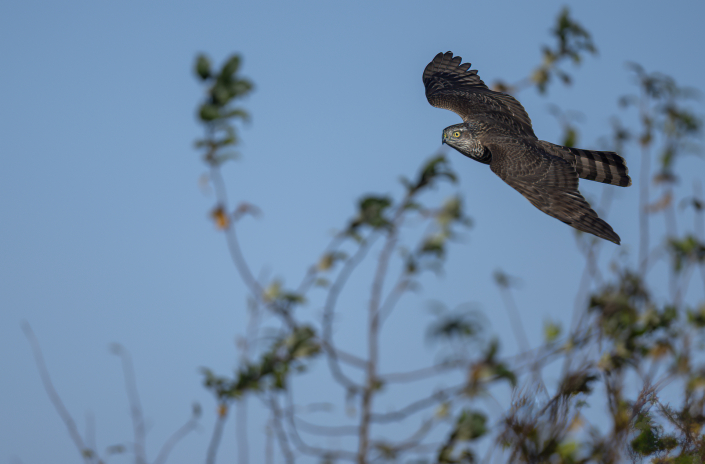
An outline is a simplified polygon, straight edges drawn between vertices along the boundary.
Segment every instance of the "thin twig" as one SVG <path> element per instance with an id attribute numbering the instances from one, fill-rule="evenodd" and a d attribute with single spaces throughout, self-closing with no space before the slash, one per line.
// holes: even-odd
<path id="1" fill-rule="evenodd" d="M 400 421 L 411 415 L 455 396 L 462 392 L 466 386 L 464 382 L 463 384 L 447 388 L 440 390 L 429 396 L 413 402 L 399 410 L 387 413 L 372 413 L 370 416 L 370 421 L 376 423 L 387 423 Z"/>
<path id="2" fill-rule="evenodd" d="M 355 461 L 356 457 L 355 453 L 348 451 L 340 450 L 336 450 L 321 448 L 309 445 L 302 439 L 298 432 L 294 417 L 293 394 L 291 387 L 285 392 L 284 396 L 287 403 L 286 413 L 286 417 L 289 428 L 289 435 L 297 449 L 303 453 L 334 461 L 337 459 L 341 459 L 349 461 Z M 280 416 L 284 415 L 274 395 L 272 395 L 271 404 Z"/>
<path id="3" fill-rule="evenodd" d="M 274 394 L 270 392 L 267 404 L 272 413 L 272 423 L 276 433 L 281 450 L 286 462 L 290 464 L 294 463 L 295 461 L 294 455 L 289 446 L 289 441 L 283 426 L 283 420 L 282 413 Z"/>
<path id="4" fill-rule="evenodd" d="M 391 254 L 395 247 L 397 240 L 398 221 L 395 221 L 380 255 L 372 286 L 368 315 L 368 360 L 365 387 L 363 391 L 361 405 L 361 414 L 359 432 L 358 464 L 365 464 L 367 460 L 367 454 L 369 442 L 370 416 L 372 412 L 372 401 L 374 393 L 378 388 L 377 371 L 379 334 L 380 312 L 381 297 L 385 278 Z"/>
<path id="5" fill-rule="evenodd" d="M 95 425 L 95 418 L 90 410 L 86 415 L 86 430 L 85 434 L 87 446 L 90 449 L 95 450 L 97 449 L 95 433 L 96 432 Z"/>
<path id="6" fill-rule="evenodd" d="M 509 317 L 510 321 L 515 337 L 518 341 L 523 352 L 530 352 L 530 347 L 529 342 L 523 327 L 520 314 L 517 307 L 510 290 L 508 286 L 500 286 L 500 292 L 503 298 Z M 548 397 L 549 394 L 542 377 L 540 364 L 535 360 L 531 365 L 534 379 Z"/>
<path id="7" fill-rule="evenodd" d="M 327 345 L 324 348 L 334 350 L 337 358 L 342 362 L 344 362 L 349 365 L 363 369 L 366 369 L 367 364 L 365 360 L 359 357 L 338 348 L 334 348 Z M 322 341 L 323 345 L 327 342 Z"/>
<path id="8" fill-rule="evenodd" d="M 185 436 L 193 430 L 195 430 L 198 424 L 198 418 L 199 414 L 197 408 L 195 408 L 190 419 L 172 434 L 162 447 L 153 464 L 163 464 L 166 460 L 173 449 Z"/>
<path id="9" fill-rule="evenodd" d="M 236 403 L 236 437 L 238 453 L 238 464 L 247 464 L 249 456 L 247 430 L 248 432 L 247 409 L 248 404 L 247 401 L 247 397 L 243 397 Z"/>
<path id="10" fill-rule="evenodd" d="M 354 425 L 333 426 L 316 424 L 311 423 L 303 419 L 298 416 L 294 415 L 295 420 L 302 430 L 308 433 L 317 435 L 328 436 L 353 436 L 358 434 L 358 426 Z"/>
<path id="11" fill-rule="evenodd" d="M 694 216 L 694 229 L 697 237 L 705 244 L 705 197 L 702 192 L 702 185 L 700 180 L 696 180 L 693 187 L 694 193 L 694 197 L 701 202 L 700 208 L 696 208 Z M 705 261 L 702 261 L 699 265 L 700 274 L 703 280 L 703 289 L 705 292 Z"/>
<path id="12" fill-rule="evenodd" d="M 384 322 L 394 309 L 400 298 L 409 287 L 410 281 L 405 275 L 405 271 L 401 271 L 401 275 L 397 283 L 382 304 L 379 311 L 380 325 Z"/>
<path id="13" fill-rule="evenodd" d="M 507 286 L 500 286 L 500 292 L 504 302 L 515 337 L 519 344 L 520 350 L 524 352 L 529 352 L 531 348 L 521 320 L 521 316 L 517 308 L 511 293 Z"/>
<path id="14" fill-rule="evenodd" d="M 649 213 L 647 209 L 649 202 L 650 166 L 651 157 L 648 145 L 642 143 L 641 156 L 640 179 L 639 206 L 639 228 L 640 232 L 639 263 L 640 274 L 645 275 L 648 266 L 649 244 Z M 642 91 L 641 103 L 640 104 L 641 120 L 644 121 L 646 117 L 646 107 L 647 103 Z"/>
<path id="15" fill-rule="evenodd" d="M 417 369 L 411 371 L 385 374 L 379 376 L 380 381 L 386 384 L 391 383 L 404 383 L 424 380 L 434 376 L 439 375 L 446 371 L 456 369 L 465 366 L 468 362 L 461 360 L 451 360 L 453 361 L 444 362 L 431 366 Z"/>
<path id="16" fill-rule="evenodd" d="M 570 332 L 574 338 L 584 326 L 585 319 L 588 313 L 587 309 L 586 298 L 591 284 L 598 276 L 597 257 L 602 248 L 602 241 L 590 241 L 586 249 L 581 250 L 585 257 L 585 265 L 574 304 L 571 320 Z M 562 373 L 563 378 L 570 370 L 573 360 L 575 354 L 575 350 L 569 350 L 564 359 Z"/>
<path id="17" fill-rule="evenodd" d="M 265 430 L 265 448 L 264 452 L 265 456 L 265 464 L 274 464 L 274 442 L 272 438 L 273 434 L 273 430 L 272 430 L 274 426 L 272 418 L 270 417 L 268 424 Z"/>
<path id="18" fill-rule="evenodd" d="M 221 401 L 218 406 L 218 414 L 211 439 L 208 447 L 205 464 L 214 464 L 216 460 L 216 456 L 217 452 L 223 432 L 225 422 L 227 418 L 228 405 L 223 401 Z"/>
<path id="19" fill-rule="evenodd" d="M 319 274 L 318 265 L 311 265 L 309 268 L 302 281 L 297 289 L 297 294 L 305 294 L 315 281 L 315 277 Z M 341 232 L 336 234 L 324 250 L 322 255 L 324 256 L 337 250 L 340 245 L 347 237 L 346 233 Z"/>
<path id="20" fill-rule="evenodd" d="M 236 235 L 234 226 L 229 223 L 226 226 L 226 234 L 228 247 L 232 260 L 242 279 L 247 286 L 258 301 L 261 301 L 263 292 L 261 287 L 252 273 L 244 258 Z M 228 212 L 228 201 L 226 188 L 219 167 L 213 166 L 210 172 L 210 177 L 216 193 L 216 198 L 219 206 Z"/>
<path id="21" fill-rule="evenodd" d="M 335 308 L 340 294 L 348 279 L 354 270 L 364 258 L 369 249 L 377 238 L 375 233 L 364 241 L 353 255 L 346 261 L 328 292 L 324 306 L 322 320 L 324 348 L 326 348 L 327 358 L 329 368 L 335 380 L 349 391 L 354 392 L 359 390 L 360 386 L 347 377 L 343 372 L 338 362 L 338 353 L 333 342 L 332 330 Z"/>
<path id="22" fill-rule="evenodd" d="M 410 436 L 406 439 L 402 440 L 400 444 L 394 446 L 394 448 L 397 452 L 402 451 L 408 451 L 423 446 L 422 441 L 439 422 L 439 421 L 432 417 L 423 421 L 419 428 Z"/>
<path id="23" fill-rule="evenodd" d="M 137 464 L 147 464 L 146 451 L 146 434 L 143 413 L 136 383 L 134 368 L 129 353 L 120 344 L 113 344 L 112 349 L 113 353 L 121 358 L 126 391 L 128 398 L 133 426 L 134 436 L 134 446 L 135 460 Z"/>
<path id="24" fill-rule="evenodd" d="M 29 323 L 23 321 L 21 326 L 31 346 L 37 367 L 45 390 L 52 404 L 56 410 L 64 424 L 71 438 L 78 450 L 81 456 L 86 463 L 92 463 L 94 455 L 99 460 L 96 451 L 88 448 L 85 444 L 76 426 L 75 422 L 66 408 L 54 387 L 48 372 L 39 343 Z"/>
<path id="25" fill-rule="evenodd" d="M 367 455 L 369 444 L 369 434 L 372 412 L 372 401 L 374 394 L 379 388 L 379 380 L 377 376 L 377 367 L 379 355 L 379 338 L 382 297 L 385 280 L 391 256 L 397 244 L 399 231 L 403 222 L 404 215 L 413 193 L 409 191 L 397 208 L 391 221 L 391 228 L 388 232 L 386 242 L 380 253 L 375 274 L 373 278 L 368 313 L 368 366 L 364 391 L 362 395 L 358 455 L 357 460 L 358 464 L 365 464 L 367 460 Z M 403 290 L 398 284 L 392 292 L 390 304 L 392 309 L 397 297 L 393 296 L 397 288 Z"/>

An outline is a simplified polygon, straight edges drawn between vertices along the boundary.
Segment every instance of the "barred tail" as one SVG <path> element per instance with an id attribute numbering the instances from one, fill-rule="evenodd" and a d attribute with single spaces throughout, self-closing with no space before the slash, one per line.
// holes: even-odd
<path id="1" fill-rule="evenodd" d="M 562 146 L 543 141 L 541 141 L 543 146 L 550 153 L 562 157 L 573 164 L 579 177 L 585 179 L 603 183 L 626 187 L 631 185 L 631 179 L 628 174 L 628 170 L 624 158 L 613 152 L 587 150 Z"/>
<path id="2" fill-rule="evenodd" d="M 575 168 L 580 178 L 591 180 L 604 183 L 626 187 L 631 185 L 631 179 L 628 174 L 628 170 L 624 158 L 613 152 L 585 150 L 581 149 L 564 147 L 575 155 Z"/>

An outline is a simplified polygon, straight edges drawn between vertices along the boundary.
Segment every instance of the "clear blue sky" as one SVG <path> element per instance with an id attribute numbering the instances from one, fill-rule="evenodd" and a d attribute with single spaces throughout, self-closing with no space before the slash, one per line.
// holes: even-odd
<path id="1" fill-rule="evenodd" d="M 138 2 L 5 0 L 0 5 L 0 415 L 0 462 L 79 462 L 79 457 L 43 390 L 19 321 L 28 320 L 40 340 L 54 383 L 83 432 L 88 411 L 95 419 L 99 449 L 130 440 L 131 430 L 119 362 L 107 349 L 109 342 L 121 342 L 133 354 L 142 401 L 150 427 L 148 451 L 153 459 L 164 439 L 187 417 L 193 400 L 204 405 L 203 428 L 180 443 L 170 462 L 199 462 L 204 456 L 214 417 L 212 397 L 201 387 L 200 365 L 227 373 L 236 363 L 235 336 L 243 331 L 245 291 L 230 263 L 222 236 L 207 219 L 212 200 L 197 185 L 204 168 L 192 144 L 200 134 L 193 110 L 202 93 L 190 70 L 196 53 L 204 51 L 218 62 L 234 51 L 244 55 L 243 73 L 254 81 L 257 89 L 245 103 L 254 120 L 241 132 L 243 159 L 225 169 L 233 202 L 252 201 L 264 211 L 262 218 L 243 222 L 241 238 L 255 272 L 295 283 L 318 257 L 332 230 L 344 224 L 359 196 L 366 192 L 399 193 L 398 176 L 413 174 L 422 161 L 438 150 L 442 128 L 460 121 L 455 114 L 427 105 L 420 73 L 436 52 L 450 50 L 471 62 L 488 84 L 499 77 L 511 82 L 523 77 L 540 61 L 540 47 L 564 2 L 393 1 L 377 2 Z M 531 341 L 539 344 L 545 317 L 568 323 L 583 264 L 570 228 L 536 210 L 483 166 L 450 151 L 474 226 L 455 249 L 441 280 L 430 279 L 421 296 L 404 301 L 408 316 L 390 320 L 390 340 L 410 334 L 422 341 L 428 300 L 441 299 L 450 306 L 473 301 L 487 312 L 494 331 L 503 333 L 508 321 L 491 276 L 498 267 L 522 280 L 517 296 Z M 529 89 L 519 95 L 540 138 L 556 142 L 561 128 L 547 111 L 549 102 L 584 113 L 580 145 L 590 149 L 607 129 L 619 95 L 634 91 L 626 60 L 675 76 L 680 83 L 704 89 L 705 2 L 594 1 L 571 4 L 572 14 L 592 33 L 600 53 L 574 71 L 574 87 L 554 86 L 546 98 Z M 637 190 L 581 183 L 584 193 L 595 199 L 606 188 L 616 189 L 608 220 L 624 240 L 621 249 L 606 242 L 603 257 L 637 252 Z M 229 423 L 220 462 L 234 461 L 234 426 Z M 408 357 L 389 347 L 382 367 L 410 365 Z M 341 317 L 353 326 L 365 312 L 353 298 Z M 253 447 L 259 443 L 262 420 L 253 408 Z M 689 172 L 705 174 L 702 160 L 688 159 Z M 639 171 L 635 152 L 625 154 L 634 175 Z M 354 338 L 339 332 L 349 350 L 359 349 Z M 420 353 L 413 358 L 422 365 L 432 357 Z M 321 309 L 313 303 L 306 310 L 315 318 Z M 517 349 L 507 335 L 506 351 Z M 110 462 L 130 462 L 125 456 Z"/>

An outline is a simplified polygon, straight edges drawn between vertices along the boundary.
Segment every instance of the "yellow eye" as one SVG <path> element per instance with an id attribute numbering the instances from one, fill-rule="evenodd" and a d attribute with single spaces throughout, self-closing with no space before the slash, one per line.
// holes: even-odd
<path id="1" fill-rule="evenodd" d="M 456 131 L 452 133 L 453 137 L 457 138 L 460 137 L 460 132 L 458 131 Z"/>

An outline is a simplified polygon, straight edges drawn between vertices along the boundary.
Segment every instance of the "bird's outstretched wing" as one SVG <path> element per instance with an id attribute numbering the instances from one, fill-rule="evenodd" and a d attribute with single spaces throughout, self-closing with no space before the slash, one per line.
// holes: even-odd
<path id="1" fill-rule="evenodd" d="M 492 154 L 491 168 L 499 177 L 529 200 L 535 207 L 547 214 L 579 230 L 592 234 L 620 245 L 620 238 L 608 223 L 599 218 L 578 190 L 578 176 L 574 167 L 567 160 L 542 152 L 540 148 L 529 141 L 502 139 L 486 143 Z"/>
<path id="2" fill-rule="evenodd" d="M 423 80 L 428 101 L 433 106 L 450 110 L 456 113 L 466 122 L 473 120 L 482 120 L 496 127 L 504 127 L 517 134 L 535 138 L 530 119 L 522 105 L 510 95 L 490 90 L 480 78 L 475 70 L 469 70 L 471 63 L 462 63 L 462 57 L 453 55 L 450 51 L 444 54 L 440 52 L 426 67 L 423 73 Z"/>

